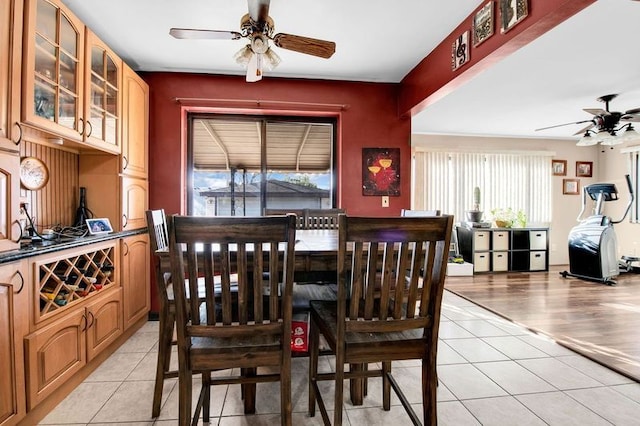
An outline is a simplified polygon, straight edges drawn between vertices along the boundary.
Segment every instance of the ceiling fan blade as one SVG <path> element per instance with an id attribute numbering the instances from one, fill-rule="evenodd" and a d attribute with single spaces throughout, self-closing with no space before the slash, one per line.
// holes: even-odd
<path id="1" fill-rule="evenodd" d="M 636 108 L 628 110 L 625 113 L 625 115 L 630 114 L 636 114 L 640 113 L 640 108 Z"/>
<path id="2" fill-rule="evenodd" d="M 582 135 L 590 129 L 594 127 L 597 124 L 593 122 L 592 123 L 585 127 L 573 134 L 574 136 L 577 135 Z"/>
<path id="3" fill-rule="evenodd" d="M 621 121 L 634 122 L 640 122 L 640 115 L 625 115 L 620 118 Z"/>
<path id="4" fill-rule="evenodd" d="M 233 31 L 210 30 L 179 28 L 171 28 L 169 32 L 172 37 L 179 39 L 209 39 L 232 40 L 236 40 L 241 38 L 241 34 L 237 32 Z"/>
<path id="5" fill-rule="evenodd" d="M 335 43 L 330 41 L 321 40 L 302 36 L 279 33 L 274 36 L 273 39 L 275 45 L 281 48 L 315 56 L 324 58 L 326 59 L 331 57 L 335 51 Z"/>
<path id="6" fill-rule="evenodd" d="M 592 121 L 594 120 L 584 120 L 582 121 L 574 122 L 561 124 L 535 129 L 535 131 L 547 130 L 548 129 L 555 128 L 563 126 L 571 125 L 576 124 L 586 123 L 588 122 L 592 123 L 590 126 L 590 127 L 596 124 Z"/>
<path id="7" fill-rule="evenodd" d="M 267 20 L 269 13 L 270 0 L 248 0 L 248 8 L 249 14 L 252 20 L 256 22 L 264 22 Z"/>
<path id="8" fill-rule="evenodd" d="M 611 114 L 607 111 L 602 109 L 592 109 L 586 108 L 588 109 L 583 109 L 583 111 L 587 112 L 593 115 L 607 115 Z"/>
<path id="9" fill-rule="evenodd" d="M 262 79 L 262 74 L 261 59 L 260 54 L 253 53 L 249 60 L 247 68 L 246 81 L 249 82 L 256 82 Z"/>

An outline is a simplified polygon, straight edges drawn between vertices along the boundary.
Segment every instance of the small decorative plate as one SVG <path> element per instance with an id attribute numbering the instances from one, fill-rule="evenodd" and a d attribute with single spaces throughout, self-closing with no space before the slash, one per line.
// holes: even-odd
<path id="1" fill-rule="evenodd" d="M 20 177 L 21 183 L 26 189 L 33 190 L 38 190 L 45 186 L 48 182 L 49 176 L 49 172 L 47 166 L 40 160 L 34 157 L 26 157 L 21 160 L 20 169 Z"/>

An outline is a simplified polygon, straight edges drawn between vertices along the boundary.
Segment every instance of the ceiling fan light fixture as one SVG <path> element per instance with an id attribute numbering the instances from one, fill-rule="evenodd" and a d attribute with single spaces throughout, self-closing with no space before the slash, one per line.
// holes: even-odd
<path id="1" fill-rule="evenodd" d="M 577 143 L 576 146 L 582 146 L 580 147 L 587 146 L 592 146 L 597 144 L 598 140 L 594 137 L 592 137 L 590 132 L 588 130 L 581 138 Z"/>
<path id="2" fill-rule="evenodd" d="M 281 58 L 275 53 L 273 49 L 269 48 L 264 54 L 263 56 L 265 68 L 268 70 L 272 70 L 277 67 L 280 63 L 281 62 Z"/>
<path id="3" fill-rule="evenodd" d="M 242 48 L 237 52 L 234 55 L 234 60 L 245 69 L 247 68 L 251 58 L 253 56 L 253 52 L 249 44 L 248 44 Z"/>
<path id="4" fill-rule="evenodd" d="M 634 128 L 632 124 L 628 124 L 625 129 L 623 133 L 618 136 L 618 138 L 620 138 L 622 142 L 627 142 L 635 140 L 640 139 L 640 133 L 637 132 Z"/>

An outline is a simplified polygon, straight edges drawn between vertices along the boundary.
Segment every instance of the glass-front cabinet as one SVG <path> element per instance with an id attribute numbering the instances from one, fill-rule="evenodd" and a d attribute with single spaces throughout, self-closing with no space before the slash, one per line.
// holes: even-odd
<path id="1" fill-rule="evenodd" d="M 26 0 L 25 19 L 25 56 L 23 81 L 24 101 L 22 107 L 22 120 L 26 124 L 72 141 L 81 142 L 112 153 L 120 153 L 120 94 L 122 62 L 116 55 L 58 0 Z"/>
<path id="2" fill-rule="evenodd" d="M 86 61 L 85 76 L 85 91 L 87 95 L 84 114 L 86 127 L 85 138 L 90 144 L 97 144 L 109 151 L 120 146 L 121 107 L 121 89 L 122 62 L 92 31 L 86 30 L 86 57 L 90 59 Z"/>
<path id="3" fill-rule="evenodd" d="M 25 58 L 23 82 L 25 94 L 22 107 L 23 121 L 73 140 L 82 141 L 86 126 L 82 118 L 83 78 L 82 57 L 84 53 L 84 25 L 62 5 L 49 0 L 26 0 L 25 22 L 27 34 L 25 41 Z"/>

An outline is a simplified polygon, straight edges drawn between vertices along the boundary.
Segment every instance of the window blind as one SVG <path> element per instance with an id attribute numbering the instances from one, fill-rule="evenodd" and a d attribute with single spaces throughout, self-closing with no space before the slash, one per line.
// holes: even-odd
<path id="1" fill-rule="evenodd" d="M 551 220 L 552 181 L 551 164 L 547 155 L 536 154 L 480 153 L 424 151 L 415 151 L 413 161 L 413 209 L 439 209 L 445 213 L 454 215 L 457 221 L 465 221 L 465 211 L 473 209 L 473 192 L 475 187 L 479 187 L 481 192 L 480 210 L 484 211 L 484 220 L 490 220 L 490 210 L 497 208 L 511 208 L 515 211 L 524 210 L 529 223 L 545 223 Z"/>

